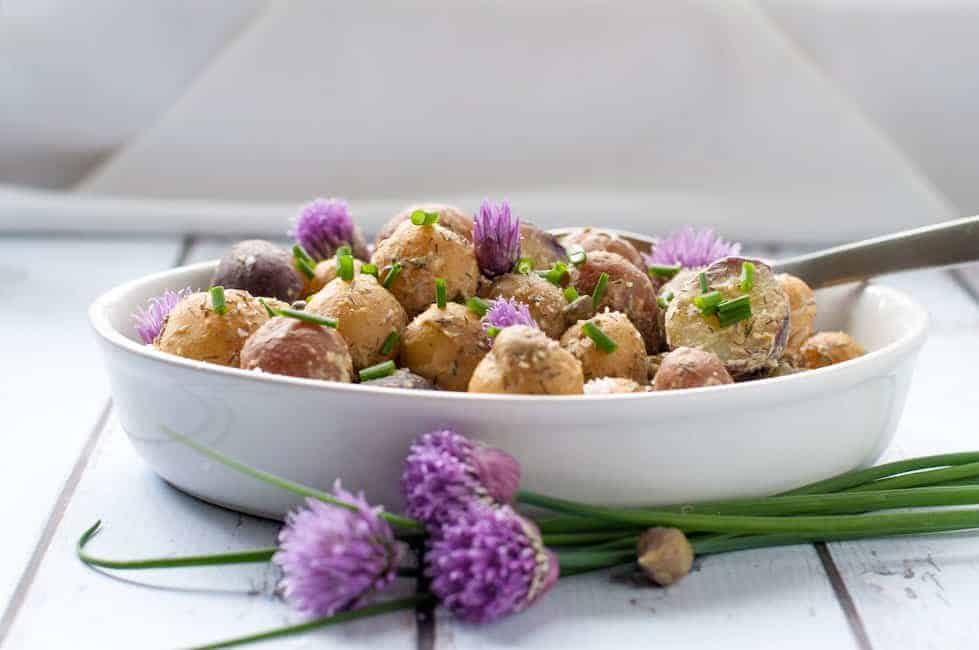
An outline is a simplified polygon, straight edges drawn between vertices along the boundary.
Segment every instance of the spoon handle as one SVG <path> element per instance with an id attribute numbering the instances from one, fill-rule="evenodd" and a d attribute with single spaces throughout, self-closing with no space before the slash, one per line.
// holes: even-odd
<path id="1" fill-rule="evenodd" d="M 902 271 L 954 265 L 979 261 L 979 216 L 972 216 L 856 242 L 776 262 L 774 270 L 799 276 L 814 288 L 864 280 L 877 276 Z"/>

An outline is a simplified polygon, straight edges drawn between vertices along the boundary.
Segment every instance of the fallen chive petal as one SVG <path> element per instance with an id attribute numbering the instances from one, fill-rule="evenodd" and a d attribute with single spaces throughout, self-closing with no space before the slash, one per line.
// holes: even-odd
<path id="1" fill-rule="evenodd" d="M 609 277 L 606 272 L 602 272 L 599 277 L 592 295 L 592 300 L 593 308 L 597 309 L 599 304 L 604 297 Z"/>
<path id="2" fill-rule="evenodd" d="M 755 265 L 749 261 L 742 262 L 741 276 L 739 285 L 741 290 L 745 292 L 749 292 L 752 290 L 755 270 Z"/>
<path id="3" fill-rule="evenodd" d="M 446 281 L 442 278 L 435 278 L 436 296 L 436 304 L 439 309 L 445 309 L 447 301 L 446 296 Z"/>
<path id="4" fill-rule="evenodd" d="M 348 245 L 342 245 L 336 249 L 336 256 L 338 259 L 347 256 L 352 256 L 352 248 Z"/>
<path id="5" fill-rule="evenodd" d="M 343 255 L 338 258 L 338 274 L 341 279 L 347 282 L 352 281 L 354 276 L 354 270 L 353 257 L 350 255 Z"/>
<path id="6" fill-rule="evenodd" d="M 576 266 L 579 266 L 587 261 L 587 256 L 586 251 L 579 245 L 573 245 L 568 248 L 567 254 L 570 262 Z"/>
<path id="7" fill-rule="evenodd" d="M 400 275 L 402 268 L 401 263 L 396 261 L 392 264 L 382 283 L 382 287 L 389 288 L 396 278 Z"/>
<path id="8" fill-rule="evenodd" d="M 717 303 L 718 311 L 723 312 L 731 311 L 744 308 L 746 306 L 750 307 L 750 296 L 746 295 L 731 299 Z"/>
<path id="9" fill-rule="evenodd" d="M 374 276 L 376 279 L 378 276 L 378 269 L 376 265 L 371 263 L 365 263 L 361 265 L 361 273 Z"/>
<path id="10" fill-rule="evenodd" d="M 280 316 L 288 317 L 310 323 L 333 328 L 337 328 L 338 322 L 336 319 L 322 316 L 308 312 L 291 308 L 284 307 L 271 310 L 275 313 Z"/>
<path id="11" fill-rule="evenodd" d="M 709 283 L 705 272 L 701 271 L 698 276 L 699 283 L 702 293 L 709 293 L 710 289 Z"/>
<path id="12" fill-rule="evenodd" d="M 359 371 L 359 376 L 361 381 L 367 381 L 387 377 L 395 372 L 396 366 L 394 360 L 389 360 L 363 369 Z"/>
<path id="13" fill-rule="evenodd" d="M 210 288 L 210 293 L 213 310 L 220 315 L 226 314 L 228 310 L 225 300 L 225 294 L 223 286 L 215 286 Z"/>
<path id="14" fill-rule="evenodd" d="M 486 314 L 490 307 L 490 304 L 484 299 L 477 297 L 471 297 L 465 302 L 468 309 L 481 318 Z"/>
<path id="15" fill-rule="evenodd" d="M 259 297 L 258 302 L 266 309 L 267 315 L 271 318 L 276 316 L 276 314 L 269 305 L 265 302 L 264 298 Z"/>
<path id="16" fill-rule="evenodd" d="M 383 355 L 387 355 L 391 353 L 399 338 L 399 334 L 396 330 L 392 330 L 385 339 L 379 351 Z"/>
<path id="17" fill-rule="evenodd" d="M 589 321 L 583 325 L 583 332 L 590 338 L 605 352 L 613 352 L 618 348 L 617 343 L 606 335 L 597 325 Z"/>
<path id="18" fill-rule="evenodd" d="M 682 265 L 651 265 L 647 268 L 650 275 L 663 278 L 672 278 L 682 269 Z"/>
<path id="19" fill-rule="evenodd" d="M 573 285 L 570 285 L 564 289 L 564 295 L 568 303 L 575 301 L 579 297 L 579 293 Z"/>
<path id="20" fill-rule="evenodd" d="M 533 269 L 533 261 L 529 258 L 520 258 L 516 265 L 516 272 L 520 274 L 527 275 L 531 273 Z"/>
<path id="21" fill-rule="evenodd" d="M 491 338 L 496 336 L 501 332 L 501 328 L 497 326 L 489 326 L 486 331 L 487 336 L 491 337 Z"/>

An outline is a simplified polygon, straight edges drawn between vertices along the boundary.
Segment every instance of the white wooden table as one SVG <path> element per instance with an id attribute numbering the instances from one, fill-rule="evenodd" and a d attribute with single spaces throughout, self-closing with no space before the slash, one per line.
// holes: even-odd
<path id="1" fill-rule="evenodd" d="M 207 505 L 176 491 L 157 478 L 134 453 L 114 417 L 107 383 L 86 320 L 85 307 L 97 293 L 120 281 L 180 262 L 214 258 L 228 242 L 184 237 L 97 238 L 0 236 L 0 360 L 0 403 L 4 416 L 0 461 L 0 502 L 4 518 L 0 572 L 0 648 L 173 648 L 227 637 L 299 620 L 274 594 L 275 571 L 264 565 L 101 574 L 78 563 L 72 550 L 78 535 L 98 517 L 106 528 L 91 546 L 100 555 L 122 557 L 215 552 L 271 544 L 277 525 Z M 406 612 L 267 644 L 260 647 L 481 648 L 667 647 L 672 648 L 973 648 L 979 633 L 979 535 L 959 534 L 936 537 L 808 545 L 707 557 L 683 582 L 666 589 L 647 587 L 623 569 L 562 580 L 546 599 L 523 614 L 486 628 L 459 625 L 441 612 Z M 920 362 L 898 437 L 888 457 L 978 448 L 976 369 L 979 365 L 979 269 L 899 275 L 883 281 L 910 291 L 930 307 L 935 323 Z M 406 580 L 397 587 L 406 594 L 416 587 Z"/>

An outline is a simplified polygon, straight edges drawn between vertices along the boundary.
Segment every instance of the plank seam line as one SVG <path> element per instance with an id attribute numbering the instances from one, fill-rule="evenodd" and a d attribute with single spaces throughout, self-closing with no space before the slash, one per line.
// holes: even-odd
<path id="1" fill-rule="evenodd" d="M 975 303 L 979 304 L 979 288 L 975 287 L 963 273 L 961 270 L 956 268 L 947 271 L 948 274 L 962 290 L 966 292 Z"/>
<path id="2" fill-rule="evenodd" d="M 105 402 L 95 423 L 85 442 L 83 448 L 57 498 L 39 539 L 17 584 L 12 597 L 0 618 L 0 646 L 2 646 L 26 598 L 32 584 L 67 510 L 69 504 L 89 465 L 98 443 L 107 425 L 112 409 L 112 400 L 110 396 Z M 184 236 L 174 265 L 179 266 L 188 256 L 194 241 L 194 237 Z"/>
<path id="3" fill-rule="evenodd" d="M 873 650 L 866 628 L 858 611 L 856 605 L 830 552 L 824 542 L 815 542 L 814 546 L 820 560 L 843 612 L 860 650 Z"/>

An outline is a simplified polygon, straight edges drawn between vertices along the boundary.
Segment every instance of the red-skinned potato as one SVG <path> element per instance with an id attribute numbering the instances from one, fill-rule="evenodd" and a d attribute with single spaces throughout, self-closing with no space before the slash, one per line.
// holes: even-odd
<path id="1" fill-rule="evenodd" d="M 646 272 L 646 266 L 638 250 L 627 240 L 614 232 L 597 228 L 586 227 L 572 232 L 562 238 L 561 242 L 566 249 L 574 245 L 581 246 L 587 253 L 594 251 L 606 251 L 619 254 L 643 272 Z"/>
<path id="2" fill-rule="evenodd" d="M 335 329 L 287 317 L 274 317 L 265 323 L 248 338 L 241 352 L 240 364 L 242 369 L 299 377 L 350 383 L 353 377 L 352 361 L 345 340 Z"/>
<path id="3" fill-rule="evenodd" d="M 694 348 L 680 347 L 666 354 L 661 360 L 654 379 L 653 386 L 655 390 L 669 390 L 731 384 L 733 380 L 722 362 L 715 354 Z"/>

